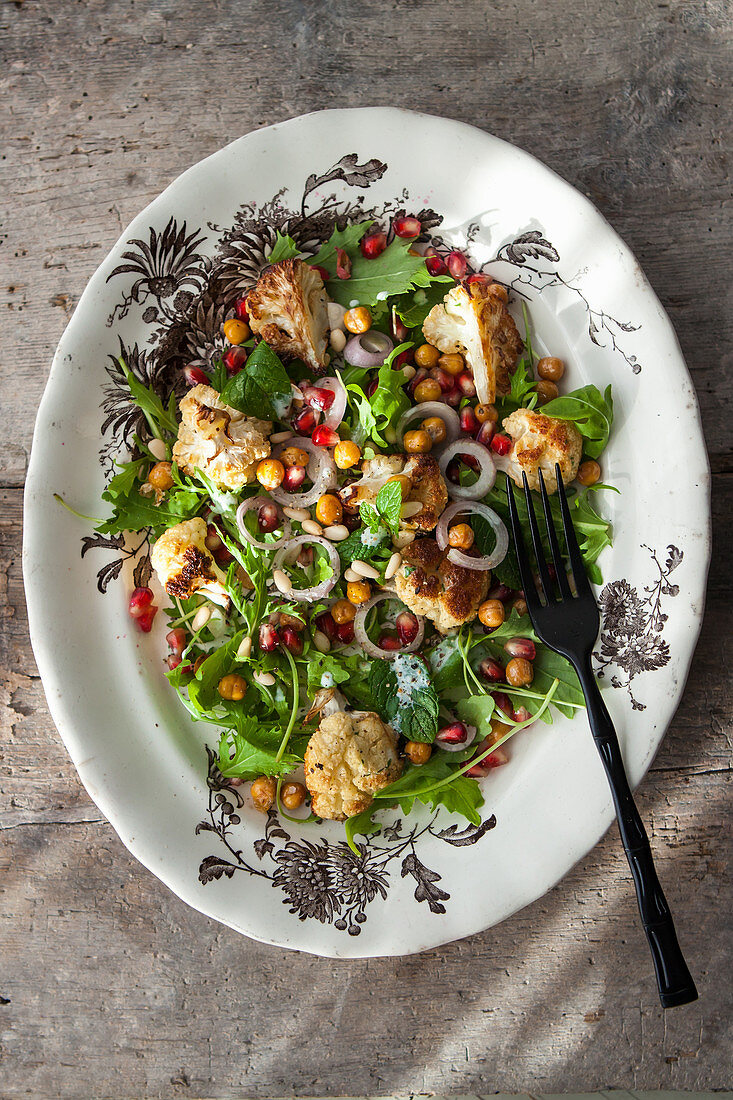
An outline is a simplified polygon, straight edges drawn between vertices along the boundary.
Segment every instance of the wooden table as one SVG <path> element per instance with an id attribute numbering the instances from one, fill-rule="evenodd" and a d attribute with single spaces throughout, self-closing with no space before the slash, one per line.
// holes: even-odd
<path id="1" fill-rule="evenodd" d="M 568 1092 L 605 1088 L 720 1088 L 730 1082 L 729 1010 L 730 880 L 726 862 L 731 700 L 730 597 L 731 411 L 730 213 L 731 183 L 724 139 L 731 129 L 731 8 L 714 0 L 619 0 L 488 5 L 480 2 L 236 0 L 80 0 L 16 0 L 0 8 L 3 139 L 1 155 L 0 565 L 0 1096 L 300 1096 L 422 1092 Z M 662 1014 L 616 829 L 543 900 L 482 936 L 404 960 L 333 962 L 255 944 L 189 910 L 131 858 L 82 788 L 49 718 L 27 635 L 21 575 L 21 501 L 34 417 L 54 348 L 88 279 L 127 222 L 182 169 L 252 128 L 317 108 L 366 104 L 399 104 L 475 123 L 535 153 L 592 199 L 634 250 L 676 326 L 697 388 L 714 474 L 713 506 L 719 537 L 702 637 L 679 712 L 638 796 L 701 997 L 697 1004 Z"/>

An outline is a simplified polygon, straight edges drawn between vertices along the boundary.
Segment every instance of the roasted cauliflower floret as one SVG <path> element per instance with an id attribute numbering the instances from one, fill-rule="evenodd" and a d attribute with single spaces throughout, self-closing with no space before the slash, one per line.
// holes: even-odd
<path id="1" fill-rule="evenodd" d="M 441 551 L 436 541 L 431 538 L 420 538 L 402 550 L 402 562 L 394 578 L 395 590 L 400 599 L 416 614 L 424 616 L 432 621 L 439 632 L 445 633 L 475 618 L 480 604 L 485 598 L 490 582 L 490 571 L 470 570 L 447 561 L 447 551 Z M 467 552 L 472 556 L 477 555 L 477 551 L 473 549 Z"/>
<path id="2" fill-rule="evenodd" d="M 497 395 L 506 395 L 510 388 L 510 375 L 516 365 L 523 344 L 513 319 L 506 306 L 506 290 L 499 284 L 487 284 L 475 282 L 466 286 L 456 286 L 447 293 L 443 301 L 432 308 L 423 325 L 424 339 L 444 353 L 461 352 L 472 372 L 479 401 L 486 404 L 493 403 Z"/>
<path id="3" fill-rule="evenodd" d="M 411 481 L 409 491 L 403 494 L 404 502 L 420 502 L 423 510 L 413 516 L 401 521 L 400 525 L 404 530 L 433 530 L 448 501 L 447 489 L 437 461 L 434 457 L 424 454 L 409 455 L 399 454 L 395 455 L 379 455 L 362 463 L 362 479 L 342 489 L 339 494 L 343 505 L 350 511 L 356 511 L 361 502 L 366 501 L 373 503 L 379 491 L 393 476 L 403 475 Z"/>
<path id="4" fill-rule="evenodd" d="M 374 793 L 400 777 L 403 765 L 396 748 L 397 738 L 393 731 L 374 712 L 353 712 L 337 711 L 322 720 L 309 742 L 305 754 L 305 770 L 306 784 L 312 796 L 312 812 L 323 819 L 343 820 L 363 812 L 372 802 Z"/>
<path id="5" fill-rule="evenodd" d="M 225 578 L 205 544 L 207 524 L 200 516 L 182 522 L 164 532 L 154 544 L 151 553 L 151 563 L 167 593 L 172 597 L 187 599 L 197 593 L 222 606 L 227 606 L 229 599 L 223 582 Z"/>
<path id="6" fill-rule="evenodd" d="M 327 365 L 326 357 L 328 330 L 327 296 L 321 276 L 314 268 L 298 259 L 289 259 L 275 264 L 261 276 L 253 290 L 246 296 L 250 327 L 276 352 L 302 359 L 315 373 L 322 373 Z"/>
<path id="7" fill-rule="evenodd" d="M 541 468 L 548 492 L 556 492 L 555 463 L 559 464 L 563 483 L 567 484 L 575 478 L 582 453 L 582 437 L 572 422 L 544 415 L 538 412 L 523 408 L 517 410 L 503 420 L 503 429 L 512 437 L 513 445 L 508 455 L 497 463 L 518 485 L 522 485 L 522 471 L 526 473 L 530 488 L 539 489 L 539 471 Z"/>
<path id="8" fill-rule="evenodd" d="M 254 480 L 258 462 L 270 454 L 270 444 L 267 437 L 272 427 L 271 422 L 249 417 L 222 402 L 218 393 L 211 387 L 199 383 L 179 402 L 182 418 L 173 452 L 173 458 L 184 472 L 193 474 L 197 466 L 219 487 L 235 491 Z"/>

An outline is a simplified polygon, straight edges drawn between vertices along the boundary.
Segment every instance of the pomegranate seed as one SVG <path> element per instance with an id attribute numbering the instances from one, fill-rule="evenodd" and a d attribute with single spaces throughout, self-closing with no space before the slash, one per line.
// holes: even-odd
<path id="1" fill-rule="evenodd" d="M 353 620 L 350 622 L 345 622 L 340 624 L 336 624 L 336 636 L 338 640 L 344 644 L 349 644 L 354 641 L 355 633 Z"/>
<path id="2" fill-rule="evenodd" d="M 346 252 L 343 249 L 337 248 L 337 265 L 336 272 L 339 279 L 345 280 L 351 277 L 352 261 Z"/>
<path id="3" fill-rule="evenodd" d="M 286 626 L 281 629 L 281 642 L 293 655 L 300 655 L 303 650 L 303 640 L 297 631 L 292 626 Z"/>
<path id="4" fill-rule="evenodd" d="M 490 657 L 486 657 L 480 663 L 478 667 L 478 671 L 483 678 L 490 682 L 498 683 L 504 681 L 505 677 L 504 669 L 498 661 Z"/>
<path id="5" fill-rule="evenodd" d="M 258 510 L 258 526 L 261 533 L 271 533 L 279 527 L 280 523 L 278 509 L 273 503 L 266 503 Z"/>
<path id="6" fill-rule="evenodd" d="M 401 353 L 392 361 L 392 369 L 396 370 L 400 370 L 405 366 L 412 363 L 413 354 L 411 349 L 407 349 Z"/>
<path id="7" fill-rule="evenodd" d="M 410 331 L 401 319 L 396 313 L 393 306 L 391 317 L 391 321 L 390 326 L 391 334 L 398 344 L 403 342 L 407 337 Z"/>
<path id="8" fill-rule="evenodd" d="M 510 438 L 503 434 L 495 434 L 491 440 L 489 448 L 499 455 L 507 455 L 511 449 L 512 442 Z"/>
<path id="9" fill-rule="evenodd" d="M 134 589 L 129 599 L 128 608 L 129 614 L 134 618 L 139 618 L 151 605 L 154 598 L 154 592 L 148 587 L 139 587 Z"/>
<path id="10" fill-rule="evenodd" d="M 426 266 L 430 275 L 435 276 L 443 275 L 447 273 L 448 269 L 443 258 L 437 255 L 431 255 L 426 258 Z"/>
<path id="11" fill-rule="evenodd" d="M 523 706 L 518 707 L 520 708 L 515 709 L 513 717 L 516 722 L 522 722 L 529 721 L 531 717 L 530 712 Z"/>
<path id="12" fill-rule="evenodd" d="M 306 476 L 306 468 L 302 466 L 294 466 L 286 467 L 282 483 L 283 488 L 289 491 L 295 490 L 301 486 L 305 480 Z"/>
<path id="13" fill-rule="evenodd" d="M 513 715 L 513 705 L 507 695 L 502 692 L 493 693 L 494 702 L 497 709 L 503 712 L 503 714 L 511 718 Z"/>
<path id="14" fill-rule="evenodd" d="M 183 373 L 186 384 L 192 387 L 199 384 L 208 385 L 209 379 L 202 369 L 193 365 L 187 365 L 184 369 Z"/>
<path id="15" fill-rule="evenodd" d="M 337 638 L 337 624 L 329 612 L 323 612 L 317 616 L 315 621 L 318 629 L 325 634 L 332 641 Z"/>
<path id="16" fill-rule="evenodd" d="M 375 258 L 383 252 L 387 245 L 387 239 L 386 235 L 383 231 L 379 230 L 367 234 L 363 237 L 360 243 L 360 248 L 363 256 L 368 259 Z"/>
<path id="17" fill-rule="evenodd" d="M 313 410 L 306 406 L 292 419 L 292 426 L 299 434 L 310 434 L 316 426 L 317 420 L 316 416 Z"/>
<path id="18" fill-rule="evenodd" d="M 449 481 L 450 481 L 454 484 L 460 484 L 460 478 L 461 462 L 457 457 L 450 460 L 446 469 L 446 475 Z"/>
<path id="19" fill-rule="evenodd" d="M 492 770 L 509 762 L 509 755 L 503 746 L 495 749 L 486 757 L 468 770 L 467 775 L 474 778 L 480 778 L 484 777 Z"/>
<path id="20" fill-rule="evenodd" d="M 277 629 L 272 625 L 264 623 L 260 625 L 258 640 L 260 649 L 264 652 L 273 652 L 276 648 L 280 639 Z"/>
<path id="21" fill-rule="evenodd" d="M 331 277 L 331 276 L 327 269 L 319 265 L 310 265 L 321 277 L 324 282 L 328 281 Z"/>
<path id="22" fill-rule="evenodd" d="M 237 345 L 229 348 L 222 358 L 226 369 L 229 374 L 235 374 L 239 372 L 245 364 L 247 357 L 247 353 L 245 349 Z"/>
<path id="23" fill-rule="evenodd" d="M 217 530 L 213 524 L 209 524 L 207 527 L 207 533 L 205 539 L 205 545 L 210 552 L 214 553 L 220 549 L 223 543 Z"/>
<path id="24" fill-rule="evenodd" d="M 153 621 L 158 610 L 157 606 L 152 605 L 135 618 L 137 625 L 142 632 L 148 633 L 152 629 Z"/>
<path id="25" fill-rule="evenodd" d="M 215 560 L 220 565 L 227 565 L 234 560 L 233 555 L 222 542 L 222 545 L 212 552 Z"/>
<path id="26" fill-rule="evenodd" d="M 517 637 L 506 641 L 504 645 L 505 650 L 512 658 L 522 658 L 528 660 L 534 660 L 536 656 L 536 648 L 534 642 L 528 638 Z"/>
<path id="27" fill-rule="evenodd" d="M 453 377 L 439 367 L 431 369 L 430 376 L 439 383 L 442 393 L 446 394 L 452 391 L 454 387 L 454 382 Z"/>
<path id="28" fill-rule="evenodd" d="M 324 411 L 329 409 L 335 400 L 335 392 L 328 389 L 316 387 L 309 387 L 303 390 L 303 396 L 306 405 L 319 411 Z"/>
<path id="29" fill-rule="evenodd" d="M 414 395 L 414 391 L 418 383 L 423 380 L 428 376 L 427 370 L 419 367 L 409 384 L 408 391 L 412 397 Z"/>
<path id="30" fill-rule="evenodd" d="M 451 744 L 461 744 L 467 740 L 468 734 L 466 726 L 461 722 L 455 722 L 439 730 L 435 737 L 436 742 Z"/>
<path id="31" fill-rule="evenodd" d="M 246 322 L 249 320 L 249 314 L 246 296 L 245 296 L 238 299 L 235 304 L 235 313 L 237 318 Z"/>
<path id="32" fill-rule="evenodd" d="M 479 426 L 474 410 L 471 406 L 466 406 L 459 413 L 461 430 L 468 434 L 473 435 L 477 433 Z"/>
<path id="33" fill-rule="evenodd" d="M 313 442 L 316 446 L 328 447 L 332 447 L 340 442 L 340 438 L 337 432 L 333 429 L 325 425 L 319 425 L 314 430 L 311 437 Z"/>
<path id="34" fill-rule="evenodd" d="M 403 645 L 409 645 L 414 641 L 418 633 L 419 624 L 415 615 L 409 612 L 402 612 L 397 616 L 395 624 L 398 636 Z"/>
<path id="35" fill-rule="evenodd" d="M 461 391 L 456 387 L 446 394 L 443 395 L 443 399 L 450 407 L 457 407 L 460 403 L 463 397 Z"/>
<path id="36" fill-rule="evenodd" d="M 455 250 L 449 253 L 446 262 L 447 269 L 449 273 L 454 279 L 459 280 L 465 276 L 468 270 L 468 264 L 466 258 L 461 252 Z"/>
<path id="37" fill-rule="evenodd" d="M 341 522 L 351 532 L 352 532 L 361 526 L 361 518 L 358 512 L 354 513 L 344 512 Z"/>
<path id="38" fill-rule="evenodd" d="M 487 448 L 489 448 L 496 428 L 495 422 L 489 421 L 485 421 L 480 427 L 476 436 L 477 441 Z"/>
<path id="39" fill-rule="evenodd" d="M 492 277 L 485 273 L 479 272 L 470 274 L 464 282 L 468 286 L 474 284 L 491 285 L 494 281 Z"/>
<path id="40" fill-rule="evenodd" d="M 504 602 L 512 598 L 514 594 L 513 590 L 502 583 L 499 583 L 490 589 L 487 595 L 487 599 L 497 599 Z"/>
<path id="41" fill-rule="evenodd" d="M 369 397 L 373 396 L 376 392 L 378 387 L 378 379 L 374 379 L 369 385 L 367 389 L 367 396 Z"/>
<path id="42" fill-rule="evenodd" d="M 479 464 L 478 459 L 472 455 L 466 454 L 460 455 L 460 457 L 464 465 L 476 472 L 479 470 Z"/>
<path id="43" fill-rule="evenodd" d="M 380 648 L 387 651 L 398 651 L 401 647 L 401 643 L 398 637 L 393 634 L 384 632 L 379 638 L 377 643 Z"/>
<path id="44" fill-rule="evenodd" d="M 166 641 L 171 650 L 180 654 L 185 646 L 187 638 L 186 631 L 181 627 L 170 630 L 166 636 Z"/>
<path id="45" fill-rule="evenodd" d="M 180 655 L 174 652 L 170 654 L 167 658 L 167 663 L 169 670 L 173 670 L 178 667 L 181 663 L 181 659 Z"/>
<path id="46" fill-rule="evenodd" d="M 475 396 L 476 390 L 473 378 L 471 374 L 467 372 L 463 372 L 457 377 L 456 382 L 458 387 L 464 396 L 471 397 Z"/>
<path id="47" fill-rule="evenodd" d="M 417 217 L 411 216 L 398 216 L 393 219 L 393 229 L 396 236 L 403 238 L 413 238 L 419 236 L 422 230 L 422 226 L 420 221 Z"/>
<path id="48" fill-rule="evenodd" d="M 297 559 L 297 563 L 303 568 L 307 568 L 311 566 L 313 562 L 314 554 L 313 547 L 305 545 L 301 547 Z"/>

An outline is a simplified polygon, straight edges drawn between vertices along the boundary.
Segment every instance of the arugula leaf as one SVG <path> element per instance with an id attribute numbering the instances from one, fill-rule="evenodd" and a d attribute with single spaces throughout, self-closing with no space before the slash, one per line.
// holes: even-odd
<path id="1" fill-rule="evenodd" d="M 356 421 L 352 424 L 350 432 L 351 438 L 360 448 L 371 437 L 376 427 L 376 419 L 369 399 L 359 384 L 346 384 L 348 402 L 356 411 Z"/>
<path id="2" fill-rule="evenodd" d="M 589 457 L 595 459 L 602 453 L 608 441 L 613 420 L 613 407 L 612 388 L 609 383 L 603 395 L 595 385 L 587 385 L 550 401 L 541 410 L 543 414 L 574 422 L 585 440 L 584 451 Z"/>
<path id="3" fill-rule="evenodd" d="M 443 285 L 447 283 L 456 284 L 450 275 L 434 276 L 434 282 L 428 288 L 420 288 L 413 292 L 401 296 L 395 306 L 395 311 L 407 328 L 412 329 L 421 328 L 428 314 L 435 305 L 441 303 L 450 288 Z"/>
<path id="4" fill-rule="evenodd" d="M 372 803 L 365 811 L 346 820 L 345 827 L 347 844 L 357 856 L 361 857 L 362 853 L 355 843 L 354 838 L 357 835 L 367 836 L 381 832 L 382 826 L 373 820 L 373 815 L 380 808 Z"/>
<path id="5" fill-rule="evenodd" d="M 119 357 L 117 361 L 124 373 L 133 400 L 144 414 L 153 435 L 159 438 L 164 438 L 168 434 L 176 435 L 178 430 L 175 395 L 171 393 L 167 408 L 164 406 L 160 397 L 151 387 L 146 386 L 133 375 L 123 358 Z"/>
<path id="6" fill-rule="evenodd" d="M 114 476 L 102 494 L 102 499 L 112 504 L 113 512 L 111 517 L 96 526 L 96 530 L 103 534 L 111 534 L 139 531 L 150 527 L 155 535 L 171 526 L 195 515 L 198 511 L 201 503 L 197 492 L 189 490 L 170 492 L 156 506 L 154 496 L 144 496 L 140 491 L 139 471 L 148 463 L 146 457 L 119 465 L 120 473 Z"/>
<path id="7" fill-rule="evenodd" d="M 410 402 L 404 390 L 405 379 L 401 371 L 392 370 L 392 362 L 403 351 L 413 346 L 413 342 L 406 342 L 395 347 L 379 369 L 377 377 L 378 386 L 370 401 L 376 425 L 372 430 L 372 439 L 379 445 L 384 447 L 389 445 L 383 436 L 386 429 L 395 427 L 400 417 L 410 406 Z"/>
<path id="8" fill-rule="evenodd" d="M 409 694 L 400 689 L 400 684 L 391 662 L 385 661 L 373 661 L 369 674 L 369 688 L 380 716 L 408 740 L 431 743 L 435 738 L 438 728 L 439 700 L 432 682 L 420 685 L 419 680 L 425 676 L 425 667 L 418 658 L 413 658 L 415 665 L 415 675 L 418 682 Z"/>
<path id="9" fill-rule="evenodd" d="M 280 359 L 265 341 L 261 341 L 250 354 L 242 370 L 231 378 L 221 393 L 222 401 L 247 415 L 267 420 L 278 420 L 286 413 L 291 401 L 291 382 Z"/>
<path id="10" fill-rule="evenodd" d="M 219 744 L 217 765 L 224 776 L 253 779 L 260 775 L 278 776 L 291 771 L 300 761 L 292 754 L 284 754 L 280 760 L 276 760 L 276 754 L 282 735 L 282 726 L 274 724 L 268 727 L 259 724 L 254 717 L 249 716 L 240 723 L 239 730 L 222 733 Z M 263 746 L 263 734 L 270 733 L 268 748 Z"/>
<path id="11" fill-rule="evenodd" d="M 376 793 L 375 804 L 384 801 L 390 803 L 397 801 L 405 814 L 410 813 L 416 799 L 435 809 L 441 805 L 450 812 L 462 814 L 474 825 L 480 825 L 479 807 L 485 802 L 477 780 L 464 776 L 457 776 L 453 781 L 433 790 L 428 789 L 438 782 L 449 778 L 459 763 L 447 753 L 436 752 L 425 765 L 410 767 L 401 778 Z"/>
<path id="12" fill-rule="evenodd" d="M 276 234 L 276 239 L 268 259 L 269 264 L 274 264 L 289 259 L 294 258 L 299 255 L 300 250 L 294 239 L 289 235 L 283 236 L 278 230 Z"/>
<path id="13" fill-rule="evenodd" d="M 334 278 L 328 279 L 327 290 L 331 299 L 347 307 L 354 299 L 367 306 L 374 305 L 388 296 L 404 293 L 414 286 L 427 287 L 436 279 L 429 274 L 423 257 L 410 254 L 413 242 L 409 239 L 396 237 L 377 258 L 367 259 L 362 256 L 360 251 L 352 256 L 352 270 L 350 278 L 345 280 Z M 330 271 L 329 263 L 324 263 L 325 267 Z M 312 263 L 321 263 L 315 257 Z"/>
<path id="14" fill-rule="evenodd" d="M 208 372 L 209 376 L 210 385 L 221 394 L 226 386 L 229 379 L 229 374 L 221 357 L 212 364 L 212 369 Z"/>
<path id="15" fill-rule="evenodd" d="M 338 685 L 349 680 L 350 676 L 355 669 L 358 658 L 354 657 L 336 657 L 328 654 L 310 653 L 307 662 L 307 676 L 306 687 L 309 697 L 325 686 L 323 682 L 324 677 L 333 681 L 332 686 Z"/>
<path id="16" fill-rule="evenodd" d="M 313 266 L 320 266 L 327 270 L 332 280 L 336 278 L 337 250 L 342 249 L 354 260 L 360 253 L 358 245 L 372 223 L 371 219 L 364 222 L 348 225 L 343 229 L 335 228 L 328 240 L 322 244 L 317 253 L 311 258 L 306 261 Z M 341 304 L 348 304 L 347 300 Z"/>

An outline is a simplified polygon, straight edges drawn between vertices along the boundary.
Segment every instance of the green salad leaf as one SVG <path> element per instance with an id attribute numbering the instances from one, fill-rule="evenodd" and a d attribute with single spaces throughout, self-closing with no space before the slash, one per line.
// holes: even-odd
<path id="1" fill-rule="evenodd" d="M 143 413 L 153 435 L 159 438 L 165 439 L 167 435 L 176 435 L 178 430 L 176 397 L 174 393 L 170 394 L 167 406 L 164 406 L 161 398 L 152 388 L 147 386 L 135 377 L 123 358 L 119 357 L 117 361 L 124 373 L 133 400 Z"/>
<path id="2" fill-rule="evenodd" d="M 432 743 L 438 729 L 439 699 L 432 682 L 414 687 L 410 694 L 398 690 L 400 686 L 392 662 L 376 660 L 371 664 L 369 675 L 369 686 L 375 706 L 381 717 L 408 740 Z M 426 670 L 419 658 L 414 658 L 422 675 Z"/>
<path id="3" fill-rule="evenodd" d="M 294 239 L 289 235 L 282 235 L 278 230 L 276 234 L 276 239 L 268 259 L 269 264 L 274 264 L 285 260 L 294 258 L 299 255 L 300 250 Z"/>
<path id="4" fill-rule="evenodd" d="M 398 534 L 402 503 L 402 490 L 399 482 L 388 482 L 378 491 L 374 504 L 370 502 L 361 502 L 360 507 L 360 515 L 363 522 L 372 532 L 377 533 L 383 525 L 395 538 Z"/>
<path id="5" fill-rule="evenodd" d="M 441 303 L 451 288 L 444 284 L 456 285 L 451 276 L 434 276 L 431 285 L 425 288 L 421 287 L 412 292 L 400 296 L 394 307 L 396 312 L 407 328 L 412 329 L 421 328 L 428 314 L 435 305 Z"/>
<path id="6" fill-rule="evenodd" d="M 113 505 L 113 515 L 96 526 L 96 530 L 104 535 L 139 531 L 149 527 L 155 537 L 171 526 L 196 515 L 202 505 L 197 492 L 186 489 L 176 492 L 171 491 L 165 495 L 159 504 L 155 504 L 155 496 L 144 496 L 140 491 L 141 484 L 139 476 L 143 469 L 149 465 L 149 459 L 143 458 L 119 465 L 120 472 L 113 477 L 102 494 L 102 499 Z"/>
<path id="7" fill-rule="evenodd" d="M 251 352 L 242 370 L 232 377 L 221 392 L 222 401 L 247 415 L 267 420 L 278 420 L 285 414 L 291 402 L 291 382 L 281 360 L 265 341 L 261 341 Z"/>
<path id="8" fill-rule="evenodd" d="M 332 277 L 327 283 L 327 290 L 331 299 L 347 307 L 355 300 L 363 305 L 372 306 L 389 296 L 405 293 L 413 287 L 427 287 L 436 279 L 428 273 L 424 257 L 410 254 L 413 242 L 409 239 L 395 237 L 380 255 L 372 259 L 364 258 L 360 251 L 353 254 L 351 277 L 344 280 Z M 332 271 L 327 261 L 323 266 Z M 315 256 L 312 263 L 321 263 Z"/>
<path id="9" fill-rule="evenodd" d="M 360 256 L 359 243 L 373 222 L 368 220 L 360 223 L 348 225 L 343 229 L 335 228 L 328 240 L 322 244 L 317 253 L 307 261 L 310 265 L 321 267 L 328 271 L 331 280 L 336 280 L 337 250 L 341 249 L 347 253 L 352 260 L 352 265 L 357 256 Z M 341 304 L 348 305 L 348 301 Z"/>
<path id="10" fill-rule="evenodd" d="M 480 787 L 475 779 L 463 775 L 446 782 L 456 770 L 456 756 L 463 754 L 450 754 L 436 751 L 425 765 L 409 767 L 402 777 L 376 793 L 373 805 L 383 802 L 388 804 L 398 802 L 404 814 L 409 814 L 416 800 L 434 809 L 443 805 L 448 811 L 464 815 L 473 825 L 479 825 L 481 820 L 478 811 L 484 802 Z"/>
<path id="11" fill-rule="evenodd" d="M 578 430 L 584 438 L 584 453 L 593 459 L 597 459 L 607 444 L 613 421 L 613 407 L 612 388 L 609 383 L 603 395 L 595 385 L 587 385 L 551 400 L 541 408 L 542 414 L 574 422 Z"/>
<path id="12" fill-rule="evenodd" d="M 376 530 L 371 530 L 375 541 L 362 541 L 362 535 L 366 533 L 359 529 L 355 530 L 344 540 L 336 545 L 342 564 L 345 568 L 357 559 L 369 561 L 379 556 L 384 556 L 385 551 L 384 546 L 388 533 L 385 527 L 378 525 Z M 391 552 L 391 543 L 388 548 Z"/>
<path id="13" fill-rule="evenodd" d="M 218 750 L 217 764 L 224 777 L 231 778 L 254 779 L 260 775 L 279 776 L 290 772 L 300 762 L 294 754 L 284 753 L 279 760 L 276 756 L 282 736 L 282 728 L 280 724 L 260 724 L 254 716 L 247 716 L 241 721 L 238 730 L 230 730 L 221 734 Z"/>
<path id="14" fill-rule="evenodd" d="M 378 385 L 370 400 L 371 408 L 375 423 L 371 433 L 372 439 L 380 446 L 385 447 L 389 445 L 383 433 L 389 428 L 394 429 L 401 416 L 410 406 L 410 401 L 404 389 L 405 379 L 401 371 L 392 369 L 392 363 L 399 354 L 413 346 L 412 342 L 406 342 L 395 347 L 385 361 L 379 368 L 377 377 Z"/>

